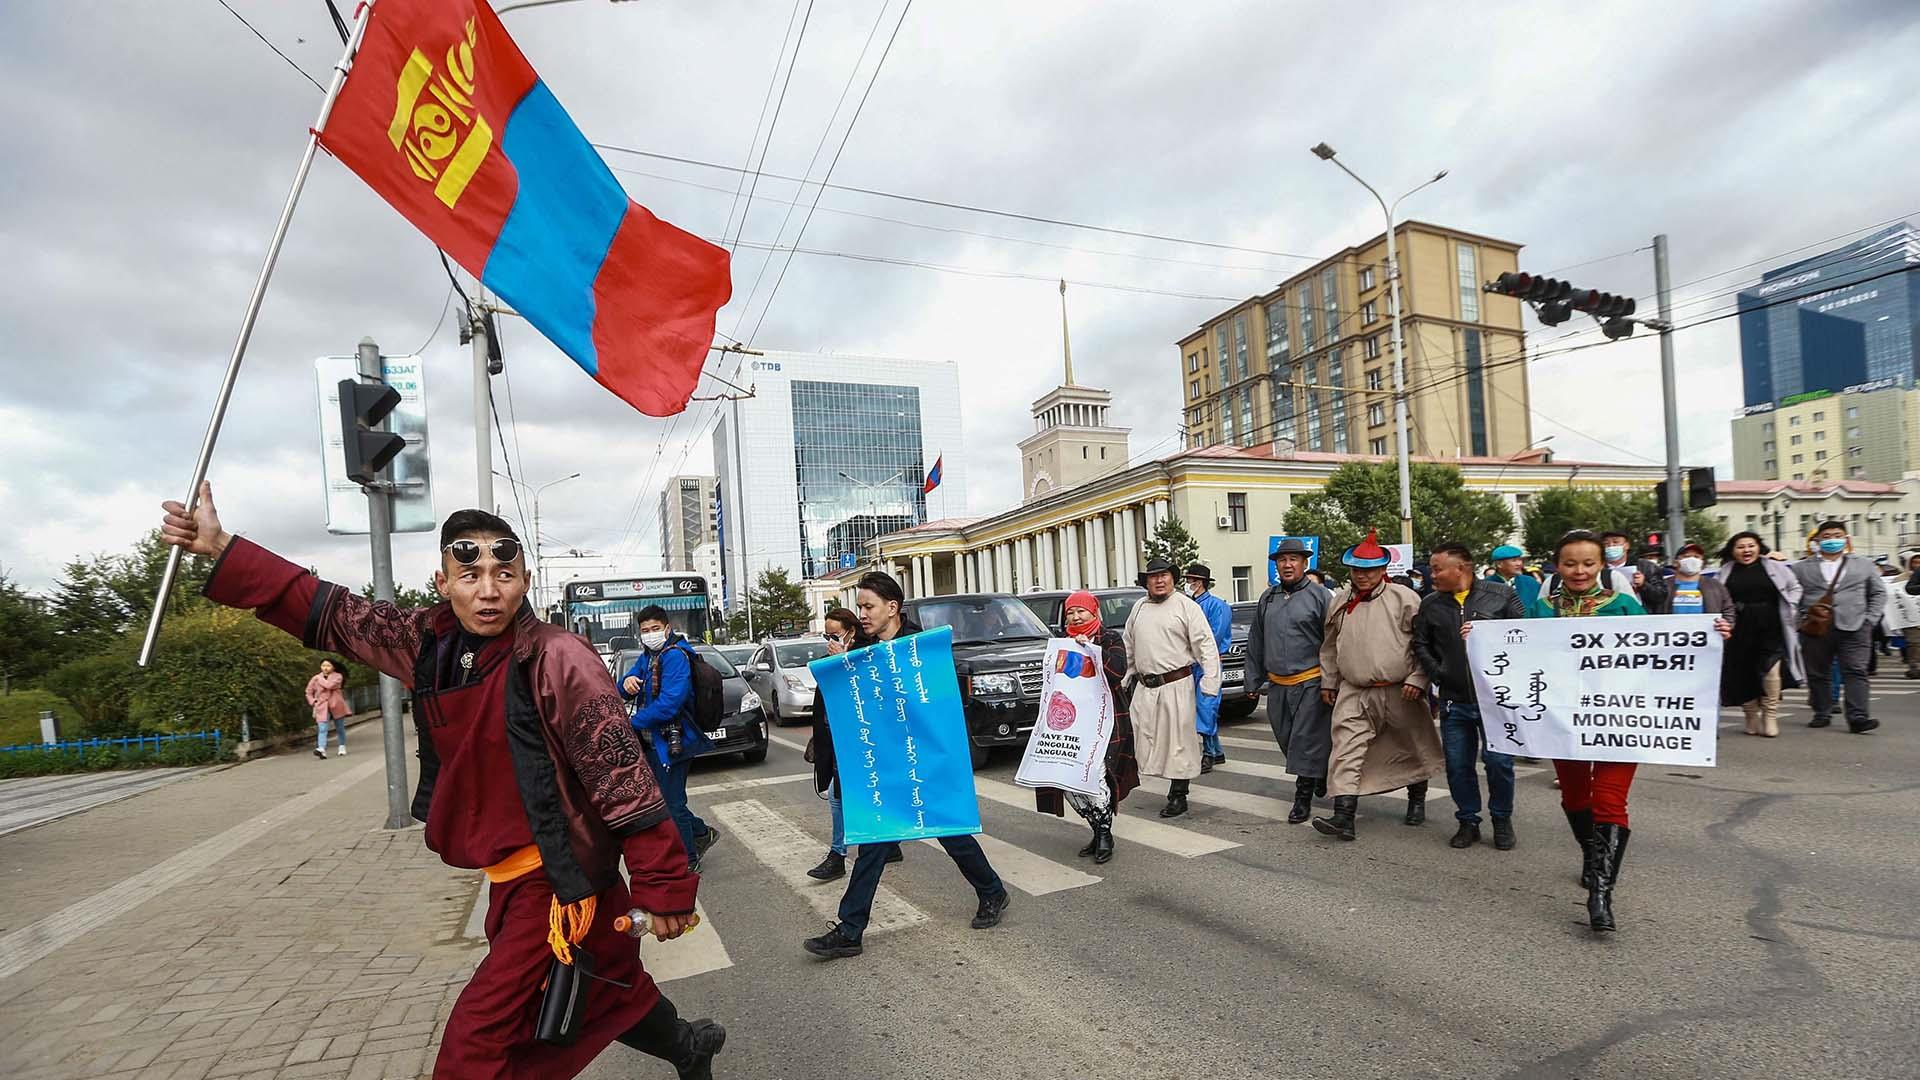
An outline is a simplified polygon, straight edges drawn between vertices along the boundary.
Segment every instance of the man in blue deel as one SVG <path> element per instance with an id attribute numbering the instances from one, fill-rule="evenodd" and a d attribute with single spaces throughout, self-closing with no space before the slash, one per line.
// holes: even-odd
<path id="1" fill-rule="evenodd" d="M 1188 595 L 1200 606 L 1215 640 L 1217 650 L 1223 658 L 1232 645 L 1232 617 L 1230 604 L 1210 591 L 1213 582 L 1209 567 L 1201 563 L 1193 563 L 1184 574 Z M 1210 773 L 1214 765 L 1227 761 L 1218 734 L 1218 718 L 1222 696 L 1196 693 L 1196 726 L 1202 741 L 1201 772 Z M 1194 678 L 1201 676 L 1200 664 L 1194 666 Z"/>
<path id="2" fill-rule="evenodd" d="M 649 605 L 638 612 L 637 621 L 642 652 L 622 680 L 621 691 L 637 704 L 630 721 L 648 747 L 648 756 L 671 815 L 678 826 L 691 869 L 697 872 L 705 854 L 720 835 L 688 809 L 686 788 L 691 761 L 712 745 L 693 720 L 693 652 L 686 639 L 671 629 L 667 612 L 659 605 Z"/>

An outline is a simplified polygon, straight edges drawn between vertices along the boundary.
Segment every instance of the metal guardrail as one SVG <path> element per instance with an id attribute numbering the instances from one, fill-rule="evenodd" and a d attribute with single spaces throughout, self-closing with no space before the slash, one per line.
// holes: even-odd
<path id="1" fill-rule="evenodd" d="M 37 743 L 0 746 L 0 753 L 27 751 L 83 752 L 94 749 L 158 748 L 169 743 L 185 741 L 215 742 L 217 753 L 223 746 L 223 734 L 217 730 L 191 733 L 161 734 L 118 738 L 99 738 L 63 741 L 51 743 Z"/>

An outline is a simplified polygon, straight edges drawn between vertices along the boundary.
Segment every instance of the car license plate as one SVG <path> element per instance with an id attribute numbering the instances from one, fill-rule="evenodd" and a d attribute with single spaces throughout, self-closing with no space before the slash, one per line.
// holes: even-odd
<path id="1" fill-rule="evenodd" d="M 711 738 L 715 741 L 721 741 L 727 738 L 728 732 L 725 727 L 721 727 L 714 730 L 711 734 Z"/>

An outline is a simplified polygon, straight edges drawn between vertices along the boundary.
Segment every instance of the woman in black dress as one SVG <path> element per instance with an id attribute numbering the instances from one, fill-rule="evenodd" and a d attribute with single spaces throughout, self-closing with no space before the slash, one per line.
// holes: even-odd
<path id="1" fill-rule="evenodd" d="M 1721 681 L 1722 705 L 1741 705 L 1746 716 L 1746 734 L 1767 737 L 1778 736 L 1778 712 L 1783 680 L 1788 677 L 1797 685 L 1803 678 L 1794 618 L 1802 587 L 1785 562 L 1770 558 L 1767 546 L 1755 532 L 1743 532 L 1734 536 L 1723 549 L 1720 579 L 1732 597 L 1736 611 L 1732 635 L 1725 645 Z"/>

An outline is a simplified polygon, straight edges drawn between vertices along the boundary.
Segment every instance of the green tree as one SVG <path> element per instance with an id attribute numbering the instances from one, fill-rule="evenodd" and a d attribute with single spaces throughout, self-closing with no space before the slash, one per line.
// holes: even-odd
<path id="1" fill-rule="evenodd" d="M 153 607 L 169 550 L 156 529 L 141 538 L 130 553 L 117 555 L 97 554 L 85 560 L 76 559 L 66 564 L 52 600 L 53 617 L 64 655 L 71 659 L 106 647 L 109 640 L 144 622 Z M 166 608 L 170 616 L 207 604 L 201 594 L 211 574 L 212 561 L 196 556 L 184 557 Z"/>
<path id="2" fill-rule="evenodd" d="M 53 667 L 59 660 L 61 643 L 55 632 L 55 623 L 24 591 L 8 579 L 4 571 L 0 571 L 0 694 L 11 693 L 16 682 L 37 678 Z"/>
<path id="3" fill-rule="evenodd" d="M 1332 474 L 1321 491 L 1295 499 L 1281 523 L 1285 534 L 1321 537 L 1321 569 L 1337 580 L 1345 580 L 1345 571 L 1337 559 L 1340 553 L 1362 540 L 1369 529 L 1378 529 L 1382 544 L 1397 542 L 1399 514 L 1397 466 L 1392 463 L 1347 462 Z M 1515 522 L 1504 500 L 1493 494 L 1468 490 L 1457 467 L 1431 463 L 1413 463 L 1410 472 L 1410 490 L 1416 551 L 1424 551 L 1441 542 L 1458 542 L 1482 556 L 1513 533 Z"/>
<path id="4" fill-rule="evenodd" d="M 442 598 L 435 586 L 433 579 L 429 577 L 421 589 L 416 590 L 402 585 L 396 585 L 395 604 L 402 608 L 421 608 L 433 606 L 441 602 Z M 370 582 L 360 590 L 362 596 L 370 599 L 374 598 L 373 584 Z"/>
<path id="5" fill-rule="evenodd" d="M 1198 543 L 1177 515 L 1170 513 L 1159 524 L 1145 542 L 1144 547 L 1145 560 L 1150 561 L 1157 558 L 1167 560 L 1178 572 L 1198 560 Z"/>
<path id="6" fill-rule="evenodd" d="M 756 635 L 804 633 L 808 627 L 812 616 L 801 585 L 791 581 L 784 568 L 769 568 L 760 574 L 757 585 L 749 592 L 753 614 L 753 628 Z M 726 628 L 729 641 L 749 641 L 746 612 L 744 606 L 727 619 Z"/>
<path id="7" fill-rule="evenodd" d="M 1652 492 L 1592 489 L 1554 488 L 1535 495 L 1528 503 L 1523 532 L 1524 542 L 1530 555 L 1543 560 L 1550 557 L 1553 544 L 1568 531 L 1583 529 L 1595 531 L 1616 530 L 1627 534 L 1641 544 L 1648 533 L 1666 531 L 1666 521 L 1658 514 L 1655 496 Z M 1700 543 L 1712 554 L 1726 542 L 1727 530 L 1715 517 L 1695 510 L 1686 517 L 1687 539 Z"/>

